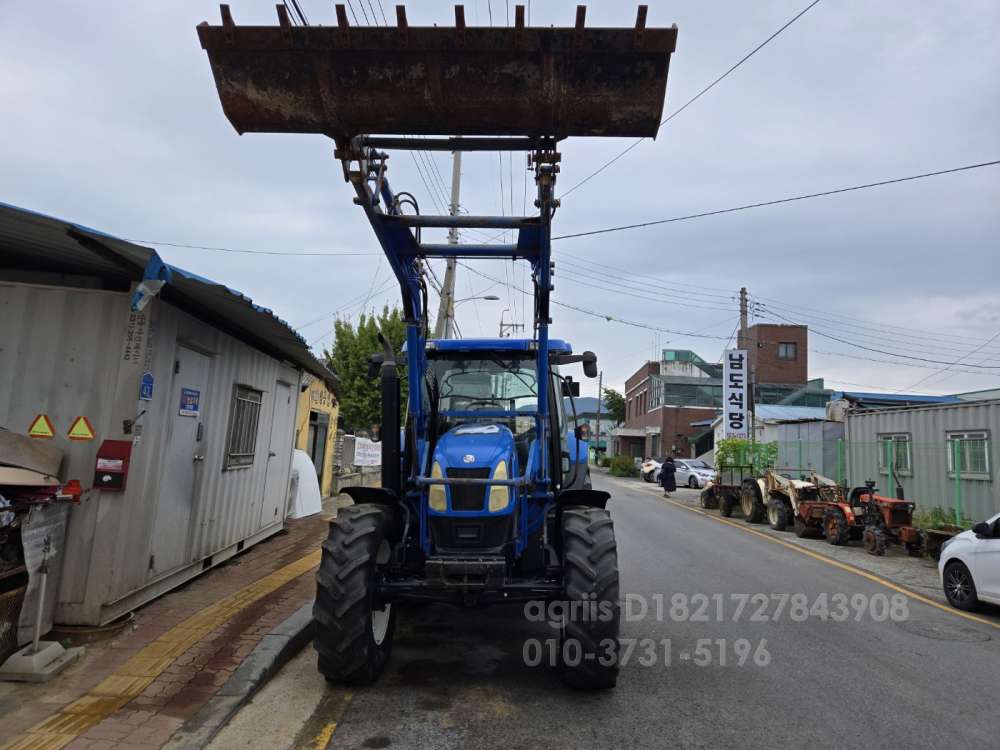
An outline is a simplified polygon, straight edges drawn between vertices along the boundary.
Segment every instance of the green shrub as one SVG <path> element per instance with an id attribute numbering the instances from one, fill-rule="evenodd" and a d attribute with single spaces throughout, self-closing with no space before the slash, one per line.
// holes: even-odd
<path id="1" fill-rule="evenodd" d="M 719 468 L 731 468 L 749 466 L 753 467 L 754 473 L 760 474 L 767 468 L 773 467 L 776 462 L 778 453 L 778 442 L 760 443 L 756 442 L 752 443 L 748 440 L 739 438 L 731 438 L 720 441 L 716 444 L 714 452 L 715 466 Z"/>
<path id="2" fill-rule="evenodd" d="M 612 457 L 606 455 L 602 455 L 599 459 L 599 466 L 605 468 L 609 468 L 611 464 Z"/>
<path id="3" fill-rule="evenodd" d="M 638 476 L 638 468 L 632 459 L 626 456 L 615 456 L 610 459 L 609 472 L 612 476 L 623 477 L 634 477 Z"/>
<path id="4" fill-rule="evenodd" d="M 932 507 L 928 509 L 915 511 L 913 517 L 913 526 L 923 529 L 938 530 L 953 527 L 968 529 L 974 524 L 974 520 L 965 516 L 959 521 L 953 508 Z"/>

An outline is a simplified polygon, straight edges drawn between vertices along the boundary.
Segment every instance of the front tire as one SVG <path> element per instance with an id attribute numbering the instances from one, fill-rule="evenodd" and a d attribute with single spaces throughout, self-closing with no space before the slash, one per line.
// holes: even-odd
<path id="1" fill-rule="evenodd" d="M 618 674 L 620 613 L 617 551 L 612 520 L 607 510 L 596 508 L 570 508 L 562 512 L 562 528 L 564 563 L 564 586 L 566 603 L 560 652 L 563 657 L 562 674 L 567 684 L 578 689 L 603 689 L 615 686 Z"/>
<path id="2" fill-rule="evenodd" d="M 766 510 L 761 496 L 760 489 L 756 482 L 752 480 L 745 480 L 741 487 L 740 502 L 746 522 L 751 523 L 760 523 L 765 519 Z"/>
<path id="3" fill-rule="evenodd" d="M 978 605 L 978 597 L 976 588 L 971 574 L 967 567 L 961 562 L 956 560 L 947 564 L 944 571 L 944 592 L 950 604 L 959 609 L 966 611 L 974 611 Z"/>
<path id="4" fill-rule="evenodd" d="M 769 500 L 767 507 L 767 514 L 769 523 L 772 529 L 779 531 L 784 531 L 787 527 L 789 523 L 790 509 L 783 497 L 776 497 L 772 496 Z"/>
<path id="5" fill-rule="evenodd" d="M 390 550 L 388 536 L 390 521 L 383 508 L 374 504 L 359 504 L 340 509 L 336 518 L 331 522 L 327 540 L 323 543 L 321 561 L 317 576 L 317 594 L 313 609 L 315 624 L 314 645 L 318 654 L 318 668 L 329 682 L 359 685 L 373 682 L 382 672 L 390 656 L 395 622 L 395 611 L 392 605 L 377 603 L 375 588 L 377 566 L 388 561 Z"/>
<path id="6" fill-rule="evenodd" d="M 864 530 L 862 537 L 863 546 L 869 554 L 876 556 L 884 556 L 886 552 L 887 540 L 884 532 L 880 529 L 876 527 L 869 527 Z"/>
<path id="7" fill-rule="evenodd" d="M 838 508 L 830 508 L 825 511 L 823 522 L 823 526 L 827 542 L 832 545 L 837 546 L 842 546 L 848 543 L 850 536 L 850 530 L 845 516 L 842 510 Z"/>
<path id="8" fill-rule="evenodd" d="M 699 489 L 699 484 L 697 478 L 694 476 L 690 476 L 688 482 L 689 488 L 694 489 Z"/>

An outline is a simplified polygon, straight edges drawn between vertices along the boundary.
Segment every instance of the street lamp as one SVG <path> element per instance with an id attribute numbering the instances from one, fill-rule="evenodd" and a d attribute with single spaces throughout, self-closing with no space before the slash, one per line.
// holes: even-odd
<path id="1" fill-rule="evenodd" d="M 499 301 L 501 299 L 495 295 L 486 295 L 484 296 L 477 296 L 469 297 L 457 300 L 452 303 L 454 307 L 455 306 L 463 302 L 473 300 L 495 301 Z"/>

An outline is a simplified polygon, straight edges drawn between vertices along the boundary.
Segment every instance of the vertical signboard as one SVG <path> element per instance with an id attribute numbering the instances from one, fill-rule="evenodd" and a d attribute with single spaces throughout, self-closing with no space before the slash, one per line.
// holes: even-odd
<path id="1" fill-rule="evenodd" d="M 724 352 L 723 389 L 723 428 L 724 438 L 741 438 L 748 439 L 750 435 L 748 392 L 748 359 L 746 350 L 732 349 Z"/>

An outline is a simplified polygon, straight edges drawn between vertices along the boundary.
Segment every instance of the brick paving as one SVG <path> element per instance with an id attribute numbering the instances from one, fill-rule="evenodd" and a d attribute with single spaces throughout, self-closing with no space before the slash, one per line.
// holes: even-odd
<path id="1" fill-rule="evenodd" d="M 211 698 L 266 634 L 314 597 L 312 562 L 302 563 L 304 557 L 315 552 L 326 535 L 329 517 L 346 501 L 339 499 L 327 504 L 327 510 L 315 517 L 288 521 L 285 530 L 135 612 L 135 627 L 105 642 L 87 645 L 85 657 L 50 684 L 0 683 L 0 748 L 62 748 L 94 750 L 160 747 Z M 291 578 L 270 590 L 261 586 L 269 576 L 281 576 L 285 570 Z M 29 729 L 44 734 L 23 734 Z"/>

